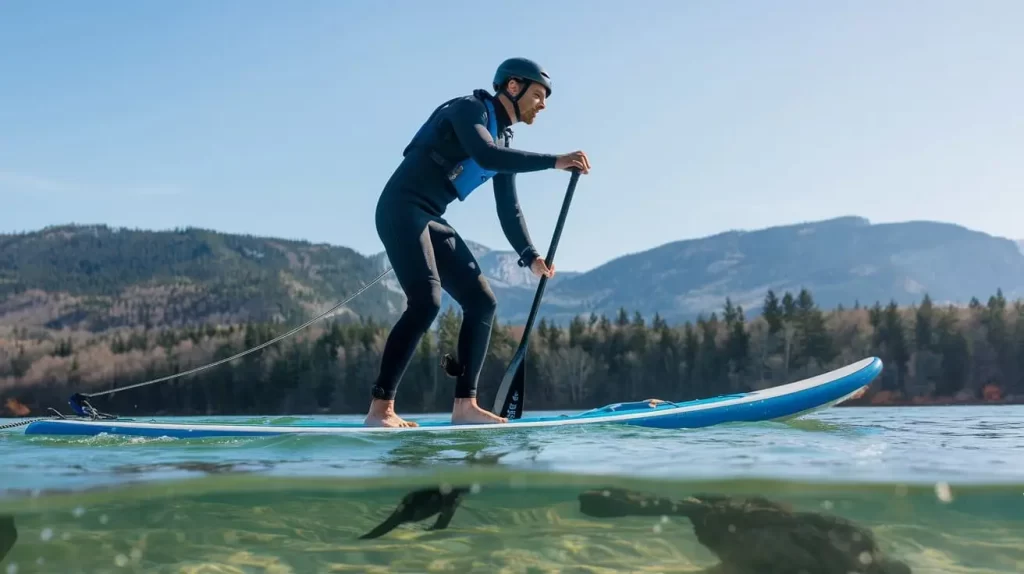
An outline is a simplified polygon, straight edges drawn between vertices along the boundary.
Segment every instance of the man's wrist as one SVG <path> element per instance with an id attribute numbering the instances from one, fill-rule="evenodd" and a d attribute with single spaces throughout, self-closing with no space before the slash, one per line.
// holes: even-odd
<path id="1" fill-rule="evenodd" d="M 517 262 L 520 267 L 531 267 L 536 259 L 541 256 L 533 246 L 527 246 L 520 254 L 519 260 Z"/>

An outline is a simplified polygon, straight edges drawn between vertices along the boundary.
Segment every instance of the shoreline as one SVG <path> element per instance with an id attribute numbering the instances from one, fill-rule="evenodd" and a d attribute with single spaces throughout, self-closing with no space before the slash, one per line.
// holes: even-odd
<path id="1" fill-rule="evenodd" d="M 981 399 L 959 400 L 928 399 L 892 400 L 873 402 L 869 399 L 854 399 L 838 404 L 833 408 L 878 407 L 939 407 L 962 406 L 1005 406 L 1024 405 L 1024 398 L 1014 398 L 1004 399 Z"/>
<path id="2" fill-rule="evenodd" d="M 863 402 L 851 403 L 844 403 L 836 405 L 832 408 L 858 408 L 881 407 L 889 408 L 892 407 L 967 407 L 990 406 L 1015 406 L 1024 405 L 1024 400 L 1008 401 L 982 401 L 949 402 L 944 403 L 940 402 L 918 403 L 907 401 L 898 402 L 876 403 Z"/>

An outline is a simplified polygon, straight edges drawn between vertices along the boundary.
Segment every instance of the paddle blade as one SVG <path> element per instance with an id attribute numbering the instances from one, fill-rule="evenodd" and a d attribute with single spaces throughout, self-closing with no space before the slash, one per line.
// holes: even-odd
<path id="1" fill-rule="evenodd" d="M 521 418 L 523 410 L 523 402 L 525 390 L 525 352 L 522 348 L 510 365 L 504 376 L 495 399 L 495 403 L 492 412 L 502 417 L 513 419 Z"/>
<path id="2" fill-rule="evenodd" d="M 518 419 L 522 417 L 525 388 L 525 357 L 519 364 L 513 376 L 512 383 L 500 416 L 510 419 Z"/>

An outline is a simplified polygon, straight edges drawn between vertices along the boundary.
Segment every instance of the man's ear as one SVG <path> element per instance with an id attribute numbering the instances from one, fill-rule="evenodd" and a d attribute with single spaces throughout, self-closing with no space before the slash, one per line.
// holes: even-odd
<path id="1" fill-rule="evenodd" d="M 507 88 L 506 89 L 509 94 L 514 97 L 518 95 L 522 88 L 522 85 L 515 79 L 510 79 L 507 84 Z"/>

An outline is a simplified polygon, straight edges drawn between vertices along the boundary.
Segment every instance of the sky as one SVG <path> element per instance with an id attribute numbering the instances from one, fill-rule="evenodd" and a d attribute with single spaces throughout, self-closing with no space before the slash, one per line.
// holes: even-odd
<path id="1" fill-rule="evenodd" d="M 553 76 L 554 92 L 533 126 L 516 125 L 514 147 L 552 153 L 584 150 L 593 170 L 580 180 L 556 256 L 557 269 L 584 271 L 621 255 L 733 229 L 753 229 L 854 214 L 879 222 L 927 219 L 951 222 L 1003 237 L 1024 238 L 1024 3 L 1012 0 L 970 3 L 951 1 L 646 1 L 496 2 L 177 0 L 173 2 L 0 0 L 0 232 L 27 231 L 69 222 L 161 230 L 192 226 L 349 246 L 367 255 L 383 250 L 374 227 L 374 203 L 412 135 L 438 103 L 489 85 L 496 65 L 509 56 L 538 60 Z M 550 170 L 517 175 L 519 197 L 535 244 L 546 252 L 570 174 Z M 489 185 L 449 207 L 446 217 L 466 239 L 507 250 Z"/>

